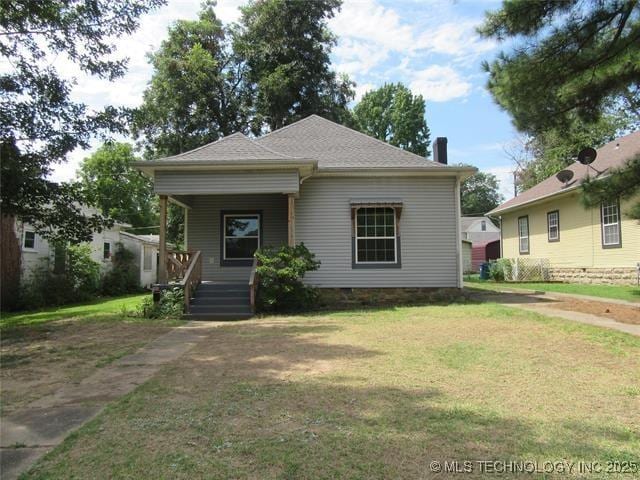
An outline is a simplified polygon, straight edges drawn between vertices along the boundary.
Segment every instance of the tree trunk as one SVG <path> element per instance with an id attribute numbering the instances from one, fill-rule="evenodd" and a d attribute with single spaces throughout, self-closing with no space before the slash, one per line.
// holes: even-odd
<path id="1" fill-rule="evenodd" d="M 0 282 L 1 288 L 0 297 L 2 310 L 10 310 L 16 308 L 18 303 L 19 294 L 21 263 L 21 254 L 20 243 L 16 235 L 15 226 L 15 217 L 10 215 L 1 215 L 0 240 Z"/>

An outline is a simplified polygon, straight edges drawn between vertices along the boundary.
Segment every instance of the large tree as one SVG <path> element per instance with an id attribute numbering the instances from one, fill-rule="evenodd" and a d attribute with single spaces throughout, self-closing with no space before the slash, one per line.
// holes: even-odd
<path id="1" fill-rule="evenodd" d="M 495 100 L 512 115 L 516 127 L 520 130 L 534 133 L 546 131 L 550 127 L 567 127 L 575 116 L 586 122 L 592 122 L 611 109 L 623 108 L 637 113 L 640 78 L 640 3 L 636 0 L 540 0 L 533 2 L 526 0 L 504 0 L 501 9 L 487 14 L 484 24 L 479 30 L 482 35 L 499 40 L 510 39 L 515 46 L 511 53 L 502 53 L 491 63 L 484 64 L 490 75 L 488 87 Z"/>
<path id="2" fill-rule="evenodd" d="M 497 177 L 492 174 L 479 172 L 462 182 L 460 191 L 461 195 L 461 210 L 463 215 L 478 216 L 483 215 L 500 205 L 505 198 L 499 193 L 499 183 Z"/>
<path id="3" fill-rule="evenodd" d="M 209 1 L 204 3 L 197 20 L 179 20 L 170 26 L 167 38 L 156 52 L 150 55 L 150 62 L 153 67 L 153 75 L 150 83 L 144 94 L 142 106 L 135 113 L 134 133 L 145 147 L 147 156 L 171 155 L 190 150 L 238 131 L 248 133 L 252 116 L 252 93 L 246 81 L 246 66 L 231 49 L 228 33 L 214 12 L 215 2 Z"/>
<path id="4" fill-rule="evenodd" d="M 91 203 L 101 208 L 104 214 L 115 220 L 132 225 L 136 229 L 136 233 L 156 233 L 158 221 L 157 204 L 150 180 L 142 175 L 131 164 L 138 160 L 134 154 L 131 144 L 111 142 L 104 144 L 94 153 L 82 162 L 78 174 L 80 181 L 87 193 L 87 197 Z"/>
<path id="5" fill-rule="evenodd" d="M 327 22 L 341 5 L 341 0 L 251 0 L 248 5 L 242 8 L 242 17 L 234 32 L 234 49 L 247 63 L 249 79 L 257 92 L 256 113 L 274 130 L 310 114 L 315 113 L 342 123 L 349 123 L 348 103 L 354 98 L 353 83 L 345 76 L 338 76 L 330 67 L 330 53 L 337 40 L 328 28 Z"/>
<path id="6" fill-rule="evenodd" d="M 411 91 L 401 83 L 393 84 L 386 84 L 375 90 L 367 92 L 353 110 L 355 126 L 362 132 L 401 148 L 425 157 L 429 155 L 429 146 L 430 134 L 425 117 L 425 101 L 422 95 L 413 95 Z"/>
<path id="7" fill-rule="evenodd" d="M 112 80 L 122 76 L 126 69 L 126 60 L 115 58 L 114 38 L 134 32 L 142 14 L 162 4 L 165 0 L 115 0 L 108 2 L 69 0 L 41 0 L 22 2 L 2 2 L 0 6 L 0 53 L 9 67 L 0 76 L 0 119 L 1 197 L 3 214 L 17 216 L 30 223 L 43 235 L 77 242 L 90 239 L 92 231 L 110 222 L 99 216 L 85 217 L 77 204 L 86 200 L 77 186 L 56 184 L 47 180 L 52 164 L 65 161 L 66 155 L 77 147 L 88 147 L 89 139 L 98 133 L 123 132 L 122 112 L 110 107 L 98 112 L 91 111 L 85 104 L 72 100 L 73 81 L 60 75 L 53 60 L 58 57 L 73 62 L 85 73 Z"/>
<path id="8" fill-rule="evenodd" d="M 512 155 L 517 164 L 517 183 L 520 191 L 528 189 L 576 161 L 577 155 L 581 148 L 588 147 L 597 148 L 614 139 L 628 126 L 628 117 L 624 115 L 605 114 L 593 123 L 586 123 L 577 118 L 573 118 L 571 123 L 565 128 L 549 128 L 548 130 L 531 135 L 525 135 L 519 152 Z"/>

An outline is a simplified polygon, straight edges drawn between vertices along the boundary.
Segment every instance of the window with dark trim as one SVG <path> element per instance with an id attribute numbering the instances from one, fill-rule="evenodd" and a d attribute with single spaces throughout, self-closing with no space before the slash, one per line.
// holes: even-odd
<path id="1" fill-rule="evenodd" d="M 555 210 L 547 213 L 547 218 L 548 242 L 557 242 L 560 240 L 559 225 L 559 211 Z"/>
<path id="2" fill-rule="evenodd" d="M 108 259 L 111 257 L 111 243 L 107 242 L 104 242 L 103 245 L 103 259 L 107 260 Z"/>
<path id="3" fill-rule="evenodd" d="M 223 214 L 223 252 L 222 256 L 223 260 L 232 262 L 239 261 L 247 261 L 252 262 L 255 251 L 259 248 L 260 244 L 261 230 L 261 215 L 257 213 L 237 214 L 228 213 L 230 214 Z"/>
<path id="4" fill-rule="evenodd" d="M 529 221 L 528 216 L 518 217 L 518 227 L 519 249 L 519 254 L 529 254 L 529 247 L 530 249 L 529 240 Z"/>
<path id="5" fill-rule="evenodd" d="M 355 264 L 395 264 L 397 260 L 397 250 L 396 215 L 394 207 L 362 207 L 356 209 L 355 242 Z"/>
<path id="6" fill-rule="evenodd" d="M 481 222 L 481 231 L 483 231 L 483 232 L 487 230 L 487 227 L 486 222 L 487 221 L 483 220 Z"/>
<path id="7" fill-rule="evenodd" d="M 36 246 L 36 235 L 34 231 L 25 230 L 24 232 L 23 243 L 23 248 L 29 250 L 34 250 Z"/>
<path id="8" fill-rule="evenodd" d="M 621 236 L 620 209 L 618 200 L 601 203 L 601 226 L 602 248 L 616 248 L 621 247 Z"/>

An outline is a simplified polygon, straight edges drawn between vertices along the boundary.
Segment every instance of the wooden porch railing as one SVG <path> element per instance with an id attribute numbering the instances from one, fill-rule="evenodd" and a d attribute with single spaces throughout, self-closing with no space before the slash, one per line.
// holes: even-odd
<path id="1" fill-rule="evenodd" d="M 167 253 L 166 263 L 167 267 L 167 276 L 169 281 L 178 281 L 184 278 L 187 270 L 194 255 L 194 252 L 186 251 L 168 250 Z"/>
<path id="2" fill-rule="evenodd" d="M 250 305 L 252 313 L 255 313 L 255 306 L 257 291 L 259 284 L 259 276 L 256 271 L 259 264 L 256 256 L 254 258 L 251 271 L 249 281 L 250 301 Z"/>
<path id="3" fill-rule="evenodd" d="M 202 276 L 202 260 L 200 251 L 196 251 L 189 259 L 188 267 L 180 283 L 183 288 L 184 294 L 184 300 L 185 304 L 184 309 L 185 313 L 189 313 L 190 309 L 190 301 L 193 292 L 201 282 Z"/>

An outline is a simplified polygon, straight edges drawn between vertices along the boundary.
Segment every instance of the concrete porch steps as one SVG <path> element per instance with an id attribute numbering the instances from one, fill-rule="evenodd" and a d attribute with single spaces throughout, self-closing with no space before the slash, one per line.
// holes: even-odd
<path id="1" fill-rule="evenodd" d="M 251 311 L 249 286 L 247 284 L 217 283 L 203 283 L 197 288 L 195 293 L 191 300 L 190 308 L 190 312 L 182 317 L 191 320 L 209 320 L 214 321 L 247 319 L 253 317 L 253 312 Z"/>

